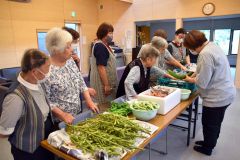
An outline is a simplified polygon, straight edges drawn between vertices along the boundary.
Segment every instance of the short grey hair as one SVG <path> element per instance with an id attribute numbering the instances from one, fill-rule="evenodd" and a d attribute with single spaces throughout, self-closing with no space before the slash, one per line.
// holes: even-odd
<path id="1" fill-rule="evenodd" d="M 149 45 L 145 45 L 141 48 L 141 52 L 140 57 L 142 60 L 146 60 L 148 58 L 157 58 L 159 56 L 159 52 L 156 48 L 151 45 L 147 44 Z"/>
<path id="2" fill-rule="evenodd" d="M 63 53 L 67 46 L 67 43 L 72 42 L 72 38 L 71 34 L 64 30 L 60 28 L 52 28 L 47 32 L 46 39 L 46 47 L 50 55 L 52 55 L 56 53 L 57 52 Z"/>
<path id="3" fill-rule="evenodd" d="M 151 45 L 157 48 L 157 49 L 166 48 L 167 48 L 168 44 L 166 40 L 163 38 L 158 36 L 154 36 L 151 41 Z"/>

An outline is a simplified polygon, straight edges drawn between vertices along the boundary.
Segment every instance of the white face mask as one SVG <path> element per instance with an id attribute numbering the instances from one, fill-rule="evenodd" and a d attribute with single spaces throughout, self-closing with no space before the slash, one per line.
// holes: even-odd
<path id="1" fill-rule="evenodd" d="M 195 51 L 189 49 L 191 53 L 191 54 L 196 55 L 197 55 L 199 54 Z"/>
<path id="2" fill-rule="evenodd" d="M 39 72 L 45 76 L 44 78 L 40 80 L 34 75 L 35 79 L 39 82 L 37 83 L 44 83 L 50 76 L 50 72 L 49 72 L 46 74 L 44 74 L 41 70 L 37 69 Z"/>

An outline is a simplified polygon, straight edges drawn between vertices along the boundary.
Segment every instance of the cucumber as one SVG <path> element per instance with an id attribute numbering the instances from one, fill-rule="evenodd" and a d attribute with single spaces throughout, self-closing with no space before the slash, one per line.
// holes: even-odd
<path id="1" fill-rule="evenodd" d="M 186 75 L 176 73 L 169 69 L 169 70 L 166 71 L 172 76 L 176 78 L 181 80 L 186 78 Z"/>

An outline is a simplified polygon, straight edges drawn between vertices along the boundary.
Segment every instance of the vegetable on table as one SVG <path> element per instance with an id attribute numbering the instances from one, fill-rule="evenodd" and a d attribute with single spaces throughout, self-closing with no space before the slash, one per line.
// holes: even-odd
<path id="1" fill-rule="evenodd" d="M 124 116 L 126 116 L 130 113 L 132 112 L 128 103 L 126 102 L 121 103 L 111 102 L 111 106 L 109 110 L 108 111 L 113 113 L 116 114 Z"/>
<path id="2" fill-rule="evenodd" d="M 137 101 L 132 104 L 132 108 L 136 110 L 151 110 L 158 109 L 159 108 L 158 104 L 155 103 L 150 101 Z"/>
<path id="3" fill-rule="evenodd" d="M 186 78 L 186 75 L 190 76 L 194 73 L 192 72 L 187 72 L 183 71 L 177 72 L 178 71 L 173 71 L 169 69 L 168 71 L 167 69 L 168 74 L 169 74 L 174 77 L 181 80 Z"/>
<path id="4" fill-rule="evenodd" d="M 95 154 L 93 153 L 99 150 L 103 150 L 108 153 L 109 156 L 118 156 L 125 151 L 128 151 L 139 148 L 134 145 L 136 138 L 144 138 L 143 133 L 150 134 L 149 130 L 142 127 L 138 124 L 130 119 L 116 114 L 108 113 L 110 114 L 100 114 L 95 117 L 79 123 L 76 125 L 67 125 L 66 130 L 70 137 L 71 141 L 77 148 L 81 149 L 85 153 L 87 152 L 93 155 Z"/>

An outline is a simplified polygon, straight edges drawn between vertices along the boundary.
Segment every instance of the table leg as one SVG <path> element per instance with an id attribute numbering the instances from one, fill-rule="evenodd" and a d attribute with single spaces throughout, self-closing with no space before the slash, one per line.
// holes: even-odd
<path id="1" fill-rule="evenodd" d="M 151 143 L 149 143 L 149 160 L 151 160 Z"/>
<path id="2" fill-rule="evenodd" d="M 196 124 L 198 117 L 198 99 L 200 98 L 197 98 L 194 103 L 195 108 L 194 117 L 194 123 L 193 134 L 192 138 L 195 138 L 196 130 Z"/>
<path id="3" fill-rule="evenodd" d="M 191 127 L 192 113 L 192 104 L 189 105 L 189 109 L 188 122 L 188 129 L 187 142 L 187 146 L 189 146 L 190 141 Z"/>
<path id="4" fill-rule="evenodd" d="M 199 97 L 197 97 L 194 102 L 194 106 L 197 106 L 198 108 L 199 102 Z M 198 118 L 198 111 L 197 113 L 197 120 Z"/>

